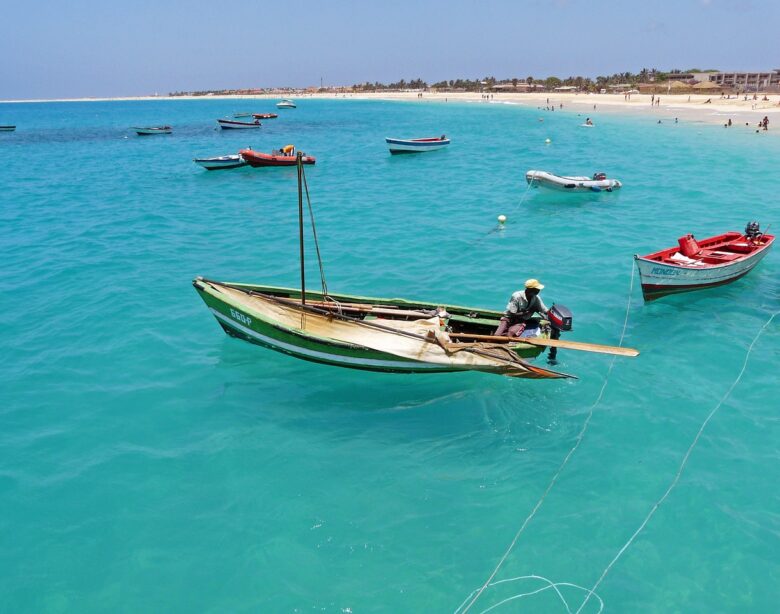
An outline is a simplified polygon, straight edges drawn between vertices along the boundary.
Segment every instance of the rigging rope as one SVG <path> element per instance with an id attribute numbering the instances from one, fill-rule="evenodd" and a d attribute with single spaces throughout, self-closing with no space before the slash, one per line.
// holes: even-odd
<path id="1" fill-rule="evenodd" d="M 529 514 L 523 522 L 493 571 L 465 608 L 456 610 L 460 614 L 466 614 L 490 584 L 515 546 L 519 538 L 542 505 L 572 456 L 578 448 L 586 433 L 596 408 L 602 400 L 608 381 L 616 360 L 617 356 L 613 356 L 600 391 L 596 400 L 591 406 L 587 416 L 573 446 L 566 455 L 558 469 L 550 481 L 547 487 Z M 618 346 L 622 346 L 627 328 L 630 311 L 634 280 L 635 269 L 633 261 L 628 298 L 623 326 Z"/>
<path id="2" fill-rule="evenodd" d="M 323 300 L 328 300 L 328 296 L 327 285 L 325 277 L 323 264 L 321 256 L 312 206 L 307 182 L 305 174 L 305 170 L 303 166 L 301 167 L 303 183 L 306 195 L 308 207 L 312 228 L 312 232 L 317 256 L 321 282 Z M 337 304 L 340 312 L 340 305 Z"/>
<path id="3" fill-rule="evenodd" d="M 579 614 L 614 565 L 645 527 L 660 506 L 668 497 L 679 481 L 693 451 L 708 424 L 723 404 L 729 397 L 744 375 L 750 356 L 754 346 L 765 330 L 773 320 L 780 312 L 775 312 L 764 324 L 753 339 L 748 348 L 740 372 L 724 395 L 706 417 L 683 457 L 677 472 L 665 492 L 654 504 L 640 525 L 609 563 L 591 589 L 576 613 Z"/>

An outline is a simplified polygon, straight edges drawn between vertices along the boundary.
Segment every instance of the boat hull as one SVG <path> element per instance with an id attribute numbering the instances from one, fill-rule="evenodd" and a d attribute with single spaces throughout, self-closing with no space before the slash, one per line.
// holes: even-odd
<path id="1" fill-rule="evenodd" d="M 296 156 L 281 156 L 256 152 L 252 150 L 243 150 L 239 153 L 247 163 L 253 167 L 267 167 L 294 166 L 298 163 Z M 311 156 L 302 156 L 302 163 L 306 165 L 312 165 L 316 163 L 316 159 Z"/>
<path id="2" fill-rule="evenodd" d="M 545 171 L 529 170 L 526 174 L 526 181 L 530 186 L 535 188 L 540 187 L 563 192 L 584 193 L 588 193 L 605 191 L 609 192 L 622 188 L 622 183 L 615 179 L 609 179 L 597 180 L 587 177 L 578 177 L 558 176 Z"/>
<path id="3" fill-rule="evenodd" d="M 246 166 L 247 162 L 239 155 L 232 155 L 215 158 L 197 159 L 192 160 L 196 163 L 207 170 L 214 170 L 229 169 Z"/>
<path id="4" fill-rule="evenodd" d="M 645 257 L 635 256 L 637 266 L 639 273 L 644 301 L 649 302 L 667 295 L 716 287 L 736 281 L 751 271 L 766 255 L 773 242 L 769 242 L 763 249 L 758 250 L 746 258 L 729 263 L 713 266 L 692 267 L 662 262 Z"/>
<path id="5" fill-rule="evenodd" d="M 227 334 L 260 346 L 304 360 L 335 366 L 371 371 L 390 373 L 439 373 L 478 370 L 489 372 L 498 372 L 489 366 L 479 367 L 413 360 L 353 343 L 347 343 L 310 334 L 303 330 L 282 326 L 266 320 L 229 295 L 214 290 L 220 285 L 197 278 L 192 284 L 219 324 Z M 239 284 L 229 284 L 233 288 L 242 288 L 259 292 L 283 293 L 292 297 L 301 296 L 296 290 L 291 289 Z M 351 303 L 362 302 L 368 304 L 394 301 L 402 306 L 408 303 L 395 299 L 376 299 L 345 295 L 332 295 L 338 302 Z M 544 348 L 518 342 L 512 349 L 519 357 L 530 358 L 540 355 Z M 322 299 L 318 293 L 307 293 L 307 300 Z M 448 312 L 469 309 L 447 306 Z M 496 325 L 501 313 L 495 312 Z M 419 305 L 410 301 L 409 306 Z"/>
<path id="6" fill-rule="evenodd" d="M 256 129 L 261 127 L 263 125 L 259 122 L 242 122 L 230 120 L 221 120 L 217 120 L 217 121 L 221 129 Z"/>
<path id="7" fill-rule="evenodd" d="M 167 134 L 172 134 L 172 128 L 168 127 L 162 127 L 156 128 L 150 127 L 152 128 L 132 128 L 137 134 L 139 136 L 145 136 Z"/>
<path id="8" fill-rule="evenodd" d="M 447 139 L 399 139 L 387 137 L 386 140 L 391 154 L 395 155 L 398 154 L 421 153 L 439 150 L 449 146 L 451 140 Z"/>

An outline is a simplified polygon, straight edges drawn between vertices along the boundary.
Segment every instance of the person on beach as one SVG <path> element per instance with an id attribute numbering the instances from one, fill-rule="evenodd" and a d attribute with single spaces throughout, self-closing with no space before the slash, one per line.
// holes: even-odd
<path id="1" fill-rule="evenodd" d="M 494 334 L 498 336 L 506 336 L 515 337 L 520 336 L 530 322 L 534 320 L 533 316 L 538 313 L 545 316 L 549 310 L 538 295 L 545 286 L 536 279 L 528 279 L 525 283 L 525 289 L 514 292 L 511 296 L 499 325 Z"/>

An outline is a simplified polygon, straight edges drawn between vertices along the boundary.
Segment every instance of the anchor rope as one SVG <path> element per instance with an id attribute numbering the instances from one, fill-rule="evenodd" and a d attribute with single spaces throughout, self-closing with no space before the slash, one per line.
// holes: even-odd
<path id="1" fill-rule="evenodd" d="M 564 458 L 558 469 L 551 479 L 543 493 L 521 525 L 496 566 L 488 578 L 478 590 L 473 598 L 463 610 L 457 609 L 455 613 L 466 614 L 491 583 L 514 548 L 518 540 L 538 511 L 555 485 L 569 461 L 580 445 L 587 431 L 595 410 L 602 399 L 617 357 L 613 356 L 611 360 L 600 391 L 594 403 L 590 406 L 588 414 L 577 436 L 574 444 Z M 633 290 L 635 271 L 633 261 L 623 327 L 621 333 L 618 347 L 622 346 L 627 329 L 631 305 L 631 298 Z"/>
<path id="2" fill-rule="evenodd" d="M 763 325 L 754 337 L 748 348 L 740 372 L 721 399 L 709 413 L 703 422 L 684 455 L 676 473 L 668 487 L 661 497 L 655 502 L 646 516 L 639 526 L 612 559 L 588 593 L 581 606 L 577 610 L 575 614 L 579 614 L 588 602 L 591 596 L 601 583 L 618 560 L 630 546 L 645 527 L 659 508 L 669 496 L 679 481 L 692 453 L 708 424 L 739 383 L 744 375 L 753 348 L 767 327 L 780 312 L 775 312 Z"/>

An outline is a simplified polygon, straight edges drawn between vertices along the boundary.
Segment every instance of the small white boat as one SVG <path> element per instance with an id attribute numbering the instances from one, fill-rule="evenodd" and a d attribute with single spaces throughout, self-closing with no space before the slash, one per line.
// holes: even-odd
<path id="1" fill-rule="evenodd" d="M 292 109 L 297 108 L 295 104 L 292 100 L 286 99 L 281 101 L 276 104 L 276 107 L 280 109 Z"/>
<path id="2" fill-rule="evenodd" d="M 388 145 L 391 154 L 395 154 L 416 153 L 432 151 L 444 148 L 450 144 L 450 140 L 444 134 L 443 136 L 415 139 L 402 139 L 386 137 L 386 142 Z"/>
<path id="3" fill-rule="evenodd" d="M 152 135 L 163 134 L 171 134 L 172 130 L 171 126 L 158 126 L 154 127 L 135 127 L 131 128 L 140 136 Z"/>
<path id="4" fill-rule="evenodd" d="M 192 160 L 197 164 L 208 170 L 215 170 L 236 168 L 238 167 L 245 166 L 247 163 L 240 154 L 234 154 L 217 157 L 205 158 L 199 158 Z"/>
<path id="5" fill-rule="evenodd" d="M 258 119 L 251 122 L 247 122 L 237 121 L 226 119 L 218 119 L 217 122 L 219 126 L 223 129 L 253 129 L 261 127 L 261 123 Z"/>
<path id="6" fill-rule="evenodd" d="M 610 192 L 622 187 L 622 183 L 615 179 L 608 179 L 604 173 L 595 173 L 592 177 L 564 176 L 559 176 L 545 171 L 529 170 L 526 174 L 526 180 L 531 187 L 543 187 L 556 190 L 570 192 L 598 192 L 605 191 Z"/>
<path id="7" fill-rule="evenodd" d="M 16 127 L 15 125 L 0 125 L 0 131 L 9 131 L 7 132 L 15 131 Z"/>

